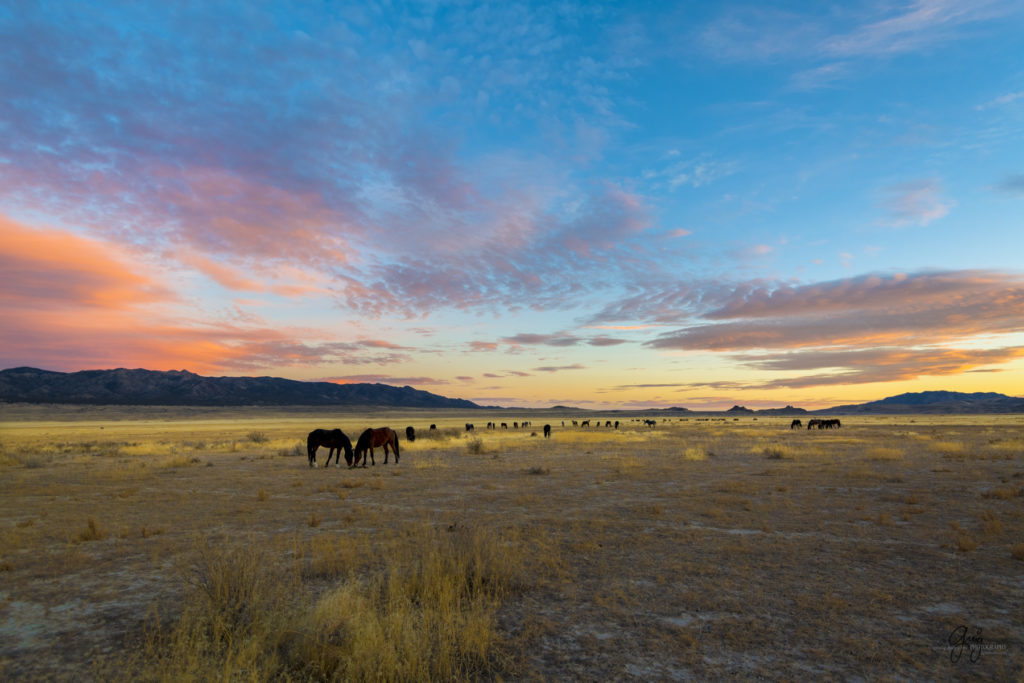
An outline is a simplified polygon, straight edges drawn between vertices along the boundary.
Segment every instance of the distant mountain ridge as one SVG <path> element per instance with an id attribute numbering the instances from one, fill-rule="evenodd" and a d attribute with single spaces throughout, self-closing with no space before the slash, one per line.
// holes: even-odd
<path id="1" fill-rule="evenodd" d="M 449 398 L 407 386 L 399 387 L 377 383 L 339 384 L 328 382 L 309 382 L 270 377 L 204 377 L 188 371 L 157 371 L 138 369 L 91 370 L 67 373 L 50 371 L 27 367 L 0 370 L 0 402 L 89 404 L 100 405 L 284 406 L 289 405 L 325 406 L 330 405 L 478 409 L 483 407 L 465 399 Z"/>
<path id="2" fill-rule="evenodd" d="M 242 406 L 360 406 L 417 408 L 502 409 L 498 406 L 481 406 L 469 400 L 450 398 L 406 386 L 400 387 L 376 383 L 338 384 L 327 382 L 309 382 L 270 377 L 205 377 L 185 370 L 157 371 L 138 369 L 91 370 L 66 373 L 27 367 L 0 370 L 0 403 L 55 403 L 97 405 Z M 862 404 L 841 405 L 819 410 L 808 410 L 792 406 L 754 410 L 737 405 L 726 411 L 694 411 L 681 407 L 629 411 L 613 410 L 599 412 L 622 413 L 700 414 L 709 413 L 755 416 L 775 416 L 825 414 L 981 414 L 1024 413 L 1024 398 L 992 392 L 927 391 L 916 393 L 906 393 Z M 561 405 L 547 409 L 587 413 L 591 410 Z"/>
<path id="3" fill-rule="evenodd" d="M 915 413 L 922 414 L 968 414 L 1019 413 L 1024 412 L 1024 398 L 1008 396 L 1004 394 L 992 392 L 978 392 L 970 393 L 947 391 L 927 391 L 914 393 L 906 393 L 867 403 L 836 406 L 816 413 L 889 414 Z"/>

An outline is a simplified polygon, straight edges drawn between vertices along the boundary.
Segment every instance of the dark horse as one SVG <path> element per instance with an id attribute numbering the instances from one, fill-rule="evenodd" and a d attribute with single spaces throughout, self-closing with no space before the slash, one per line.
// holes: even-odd
<path id="1" fill-rule="evenodd" d="M 371 463 L 375 466 L 374 451 L 375 447 L 383 446 L 385 453 L 384 465 L 388 463 L 389 445 L 394 451 L 396 465 L 399 460 L 399 451 L 397 432 L 387 427 L 375 429 L 367 429 L 359 436 L 355 448 L 353 466 L 357 466 L 361 458 L 364 468 L 368 450 Z"/>
<path id="2" fill-rule="evenodd" d="M 316 452 L 320 446 L 329 447 L 329 454 L 325 466 L 329 465 L 332 456 L 336 457 L 336 464 L 340 467 L 340 458 L 342 449 L 344 449 L 347 465 L 352 466 L 353 450 L 350 439 L 339 429 L 328 430 L 324 429 L 317 429 L 309 433 L 307 440 L 307 450 L 310 467 L 316 467 Z"/>
<path id="3" fill-rule="evenodd" d="M 543 431 L 544 435 L 545 438 L 549 438 L 551 433 L 551 425 L 546 423 L 543 427 Z"/>
<path id="4" fill-rule="evenodd" d="M 406 426 L 406 434 L 407 440 L 411 442 L 415 441 L 415 430 L 413 426 Z"/>
<path id="5" fill-rule="evenodd" d="M 794 429 L 802 427 L 802 423 L 800 419 L 794 419 L 791 424 L 790 430 Z"/>

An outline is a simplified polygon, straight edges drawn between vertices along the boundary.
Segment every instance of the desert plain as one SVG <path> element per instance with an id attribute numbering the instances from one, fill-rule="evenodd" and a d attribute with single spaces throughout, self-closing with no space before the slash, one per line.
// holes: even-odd
<path id="1" fill-rule="evenodd" d="M 709 416 L 317 409 L 104 407 L 7 405 L 0 407 L 0 679 L 9 680 L 448 680 L 968 679 L 1021 680 L 1024 675 L 1024 416 L 843 416 L 841 429 L 790 429 L 791 417 Z M 309 467 L 304 439 L 313 428 L 340 428 L 354 440 L 363 428 L 388 425 L 400 433 L 401 457 L 364 468 L 324 467 L 326 448 Z M 590 419 L 593 427 L 573 427 L 572 419 Z"/>

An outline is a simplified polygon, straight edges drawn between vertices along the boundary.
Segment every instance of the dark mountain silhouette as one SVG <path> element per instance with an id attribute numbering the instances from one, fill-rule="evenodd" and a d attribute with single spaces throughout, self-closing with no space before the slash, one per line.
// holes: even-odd
<path id="1" fill-rule="evenodd" d="M 883 414 L 971 414 L 1016 413 L 1024 412 L 1024 398 L 1014 397 L 992 392 L 967 393 L 947 391 L 928 391 L 915 393 L 906 393 L 863 404 L 841 405 L 814 413 Z"/>
<path id="2" fill-rule="evenodd" d="M 413 388 L 364 383 L 343 385 L 327 382 L 308 382 L 269 377 L 205 377 L 186 371 L 154 371 L 141 369 L 92 370 L 66 373 L 21 367 L 0 371 L 0 402 L 51 403 L 110 405 L 173 405 L 218 406 L 259 405 L 265 406 L 304 405 L 314 406 L 335 405 L 478 409 L 482 407 L 468 400 L 449 398 Z"/>
<path id="3" fill-rule="evenodd" d="M 791 405 L 788 405 L 783 408 L 760 409 L 756 412 L 760 415 L 799 415 L 806 414 L 810 411 L 802 408 L 797 408 Z"/>

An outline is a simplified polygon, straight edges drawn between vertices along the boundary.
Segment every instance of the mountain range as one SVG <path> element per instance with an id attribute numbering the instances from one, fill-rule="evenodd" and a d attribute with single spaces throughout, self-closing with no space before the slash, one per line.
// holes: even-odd
<path id="1" fill-rule="evenodd" d="M 376 383 L 337 384 L 330 382 L 309 382 L 270 377 L 205 377 L 186 371 L 154 371 L 142 369 L 91 370 L 67 373 L 20 367 L 0 371 L 0 402 L 112 405 L 275 406 L 295 405 L 318 406 L 330 405 L 478 409 L 483 407 L 467 400 L 449 398 L 407 386 L 399 387 Z"/>
<path id="2" fill-rule="evenodd" d="M 333 405 L 418 408 L 452 408 L 470 410 L 498 407 L 479 405 L 469 400 L 450 398 L 406 386 L 400 387 L 376 383 L 337 384 L 330 382 L 299 381 L 270 377 L 204 377 L 185 370 L 159 371 L 135 369 L 91 370 L 67 373 L 24 367 L 0 370 L 0 403 L 49 403 L 111 405 L 224 406 L 320 406 Z M 967 414 L 1024 413 L 1024 399 L 993 392 L 966 393 L 947 391 L 928 391 L 917 393 L 907 393 L 861 404 L 842 405 L 823 410 L 807 410 L 789 405 L 783 408 L 753 410 L 737 405 L 724 413 L 732 415 L 876 414 Z M 695 413 L 683 407 L 667 410 L 674 413 Z"/>

